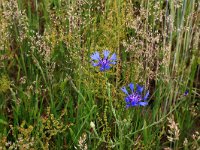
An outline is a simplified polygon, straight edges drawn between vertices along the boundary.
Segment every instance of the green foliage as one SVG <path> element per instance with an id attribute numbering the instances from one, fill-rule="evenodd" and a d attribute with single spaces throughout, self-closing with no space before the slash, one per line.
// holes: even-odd
<path id="1" fill-rule="evenodd" d="M 11 83 L 11 82 L 8 78 L 7 76 L 3 75 L 0 77 L 0 93 L 4 93 L 9 90 Z"/>
<path id="2" fill-rule="evenodd" d="M 96 0 L 68 0 L 5 0 L 0 3 L 0 104 L 0 149 L 85 149 L 166 149 L 199 149 L 199 106 L 200 90 L 199 67 L 200 63 L 199 42 L 200 33 L 198 25 L 199 21 L 198 11 L 200 6 L 197 0 L 154 1 L 138 0 L 127 1 L 119 0 L 106 0 L 102 1 Z M 150 89 L 149 106 L 125 109 L 124 95 L 119 88 L 132 82 L 144 85 L 144 90 Z M 101 72 L 91 65 L 90 55 L 96 51 L 102 52 L 105 48 L 117 54 L 118 63 L 106 72 Z M 184 96 L 185 90 L 189 90 L 189 94 Z M 95 125 L 90 128 L 91 122 Z"/>

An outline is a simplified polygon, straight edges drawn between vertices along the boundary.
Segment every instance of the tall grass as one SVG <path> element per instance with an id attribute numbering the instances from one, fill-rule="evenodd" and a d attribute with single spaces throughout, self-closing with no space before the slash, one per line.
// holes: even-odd
<path id="1" fill-rule="evenodd" d="M 199 48 L 199 11 L 200 7 L 198 0 L 170 0 L 166 1 L 138 0 L 129 1 L 117 0 L 40 0 L 0 0 L 0 90 L 0 149 L 112 149 L 198 149 L 200 137 L 199 118 L 200 81 L 199 76 L 200 53 Z M 133 107 L 126 109 L 123 92 L 119 89 L 131 82 L 144 85 L 145 91 L 150 90 L 149 105 L 145 107 Z M 116 53 L 118 60 L 116 65 L 106 72 L 101 72 L 91 65 L 90 55 L 96 51 L 102 52 L 105 48 Z M 184 96 L 185 90 L 189 90 L 189 94 Z"/>

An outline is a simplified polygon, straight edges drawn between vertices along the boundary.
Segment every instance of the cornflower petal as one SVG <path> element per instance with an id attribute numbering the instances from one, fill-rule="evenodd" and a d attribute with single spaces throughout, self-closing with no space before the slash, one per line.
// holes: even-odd
<path id="1" fill-rule="evenodd" d="M 134 90 L 134 84 L 132 83 L 130 83 L 129 86 L 133 94 Z"/>
<path id="2" fill-rule="evenodd" d="M 107 64 L 104 66 L 105 70 L 108 70 L 112 67 L 108 64 Z"/>
<path id="3" fill-rule="evenodd" d="M 131 105 L 130 104 L 126 104 L 126 108 L 129 108 Z"/>
<path id="4" fill-rule="evenodd" d="M 142 106 L 144 106 L 148 105 L 148 102 L 139 102 L 138 104 Z"/>
<path id="5" fill-rule="evenodd" d="M 107 59 L 110 53 L 108 50 L 104 50 L 103 52 L 104 56 L 104 59 Z"/>
<path id="6" fill-rule="evenodd" d="M 143 90 L 143 87 L 137 84 L 137 92 L 141 94 Z"/>
<path id="7" fill-rule="evenodd" d="M 117 63 L 114 61 L 112 61 L 109 63 L 115 65 Z"/>
<path id="8" fill-rule="evenodd" d="M 126 89 L 126 87 L 122 87 L 121 89 L 125 94 L 129 95 Z"/>
<path id="9" fill-rule="evenodd" d="M 131 106 L 138 106 L 138 103 L 134 102 L 131 102 Z"/>
<path id="10" fill-rule="evenodd" d="M 105 71 L 105 67 L 103 66 L 101 66 L 100 69 L 100 71 Z"/>
<path id="11" fill-rule="evenodd" d="M 98 67 L 99 63 L 92 62 L 92 66 L 96 67 L 97 65 Z"/>
<path id="12" fill-rule="evenodd" d="M 143 99 L 145 101 L 146 101 L 149 95 L 149 89 Z"/>
<path id="13" fill-rule="evenodd" d="M 117 56 L 115 52 L 110 58 L 111 61 L 116 61 L 117 60 Z"/>
<path id="14" fill-rule="evenodd" d="M 130 100 L 128 96 L 125 98 L 126 103 L 129 104 L 130 102 Z"/>
<path id="15" fill-rule="evenodd" d="M 101 59 L 99 53 L 100 52 L 95 52 L 91 55 L 91 59 L 94 60 L 100 60 Z"/>

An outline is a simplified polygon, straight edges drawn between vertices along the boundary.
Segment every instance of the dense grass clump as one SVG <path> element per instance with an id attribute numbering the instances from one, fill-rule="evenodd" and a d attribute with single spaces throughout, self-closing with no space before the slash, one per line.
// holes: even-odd
<path id="1" fill-rule="evenodd" d="M 0 149 L 36 149 L 76 149 L 87 150 L 119 149 L 158 150 L 163 149 L 167 150 L 176 149 L 195 150 L 200 148 L 200 58 L 200 49 L 199 40 L 200 34 L 199 25 L 200 19 L 199 15 L 200 5 L 199 0 L 135 0 L 129 1 L 115 0 L 0 0 L 0 137 Z"/>

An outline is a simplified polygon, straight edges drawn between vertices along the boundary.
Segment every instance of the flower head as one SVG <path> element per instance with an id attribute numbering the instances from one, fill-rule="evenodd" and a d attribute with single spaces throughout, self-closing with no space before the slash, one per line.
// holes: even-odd
<path id="1" fill-rule="evenodd" d="M 134 92 L 134 85 L 135 84 L 131 83 L 130 82 L 129 87 L 131 91 L 130 95 L 129 93 L 126 89 L 126 87 L 122 87 L 121 89 L 127 96 L 125 97 L 126 107 L 127 108 L 133 106 L 144 106 L 148 105 L 148 102 L 146 101 L 149 95 L 149 91 L 148 90 L 144 97 L 142 96 L 143 88 L 143 87 L 137 84 L 136 86 L 136 90 Z"/>
<path id="2" fill-rule="evenodd" d="M 91 121 L 90 123 L 90 127 L 93 129 L 95 129 L 95 123 Z"/>
<path id="3" fill-rule="evenodd" d="M 184 94 L 184 96 L 187 96 L 189 94 L 189 90 L 186 90 Z"/>
<path id="4" fill-rule="evenodd" d="M 100 71 L 105 71 L 110 69 L 112 64 L 114 64 L 112 65 L 116 64 L 117 58 L 116 54 L 114 52 L 110 58 L 108 58 L 108 57 L 110 53 L 110 51 L 106 50 L 103 51 L 104 56 L 105 57 L 101 58 L 99 52 L 95 52 L 91 55 L 92 63 L 92 64 L 95 68 L 96 66 L 100 67 Z"/>

